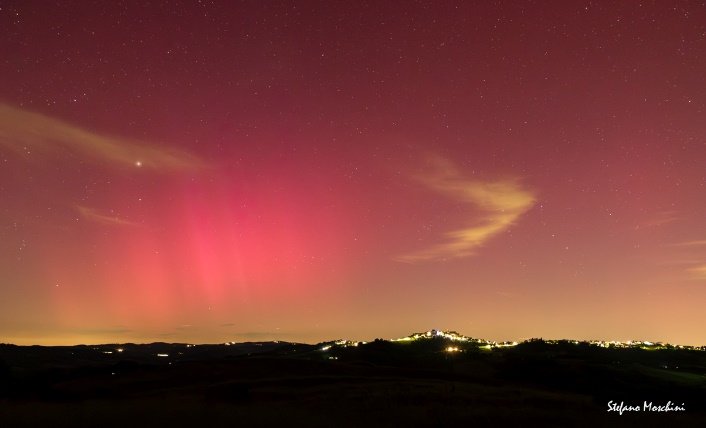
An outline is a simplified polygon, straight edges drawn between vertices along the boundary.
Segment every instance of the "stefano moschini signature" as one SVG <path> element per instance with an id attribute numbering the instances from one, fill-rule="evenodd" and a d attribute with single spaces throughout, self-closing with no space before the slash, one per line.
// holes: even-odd
<path id="1" fill-rule="evenodd" d="M 617 403 L 612 400 L 608 402 L 608 412 L 617 412 L 621 415 L 625 412 L 682 412 L 686 411 L 685 404 L 681 402 L 681 405 L 673 403 L 669 400 L 666 404 L 662 404 L 646 401 L 641 405 L 643 406 L 626 404 L 623 402 Z"/>

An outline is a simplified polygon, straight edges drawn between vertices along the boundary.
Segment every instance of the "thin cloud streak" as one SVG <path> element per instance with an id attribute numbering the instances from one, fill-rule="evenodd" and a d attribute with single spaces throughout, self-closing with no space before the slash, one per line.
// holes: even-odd
<path id="1" fill-rule="evenodd" d="M 242 332 L 232 333 L 233 336 L 244 337 L 244 338 L 255 339 L 266 337 L 282 336 L 283 333 L 277 332 L 268 332 L 266 331 L 260 332 L 254 331 L 256 332 Z"/>
<path id="2" fill-rule="evenodd" d="M 701 266 L 694 267 L 687 270 L 691 277 L 691 279 L 698 280 L 706 280 L 706 264 L 702 264 Z"/>
<path id="3" fill-rule="evenodd" d="M 678 243 L 670 244 L 670 246 L 681 247 L 689 247 L 702 246 L 706 246 L 706 240 L 698 240 L 694 241 L 687 241 Z"/>
<path id="4" fill-rule="evenodd" d="M 427 187 L 460 203 L 476 207 L 480 212 L 477 218 L 470 219 L 464 227 L 446 233 L 446 241 L 428 248 L 396 257 L 395 260 L 408 263 L 466 257 L 476 254 L 477 249 L 494 236 L 516 223 L 517 219 L 532 207 L 536 199 L 533 192 L 525 187 L 516 179 L 506 179 L 490 182 L 465 179 L 449 161 L 436 157 L 432 170 L 415 178 Z"/>
<path id="5" fill-rule="evenodd" d="M 681 218 L 677 215 L 677 211 L 671 210 L 665 210 L 657 213 L 651 218 L 639 225 L 637 227 L 657 227 L 672 223 L 680 219 Z"/>
<path id="6" fill-rule="evenodd" d="M 102 214 L 95 210 L 84 206 L 77 205 L 76 207 L 79 212 L 83 217 L 87 219 L 104 225 L 127 226 L 137 226 L 138 224 L 130 221 L 118 218 L 118 217 Z"/>
<path id="7" fill-rule="evenodd" d="M 77 333 L 83 335 L 95 335 L 116 334 L 124 334 L 133 332 L 133 330 L 131 329 L 120 327 L 115 328 L 97 329 L 78 329 L 74 331 Z"/>
<path id="8" fill-rule="evenodd" d="M 704 254 L 706 251 L 706 240 L 701 240 L 696 240 L 686 241 L 669 244 L 666 245 L 673 248 L 681 253 L 680 258 L 672 261 L 671 264 L 679 265 L 677 264 L 692 265 L 683 271 L 693 280 L 706 280 L 706 265 L 704 262 Z"/>
<path id="9" fill-rule="evenodd" d="M 158 170 L 185 170 L 201 168 L 205 166 L 203 161 L 183 151 L 167 149 L 143 142 L 138 142 L 123 138 L 98 134 L 44 115 L 30 112 L 0 103 L 0 145 L 27 157 L 36 153 L 55 154 L 64 150 L 69 150 L 90 159 L 109 162 L 119 166 L 148 168 Z"/>

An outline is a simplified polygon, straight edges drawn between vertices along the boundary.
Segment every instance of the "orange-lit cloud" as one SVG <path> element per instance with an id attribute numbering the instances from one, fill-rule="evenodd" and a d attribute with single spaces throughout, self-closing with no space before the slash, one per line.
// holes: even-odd
<path id="1" fill-rule="evenodd" d="M 415 177 L 428 188 L 461 203 L 475 207 L 479 213 L 473 218 L 469 218 L 467 224 L 458 229 L 447 232 L 445 242 L 414 252 L 396 257 L 397 261 L 412 262 L 464 257 L 475 254 L 476 250 L 491 238 L 514 224 L 521 215 L 531 208 L 535 201 L 535 194 L 515 179 L 505 179 L 489 182 L 467 179 L 447 160 L 439 158 L 432 159 L 433 166 L 427 173 L 421 174 Z"/>
<path id="2" fill-rule="evenodd" d="M 690 275 L 692 279 L 701 280 L 706 280 L 706 264 L 702 264 L 702 265 L 690 268 L 687 271 Z"/>
<path id="3" fill-rule="evenodd" d="M 507 298 L 513 299 L 518 297 L 519 295 L 518 293 L 514 293 L 510 292 L 498 291 L 500 292 L 496 292 L 496 294 L 502 297 Z"/>
<path id="4" fill-rule="evenodd" d="M 668 246 L 678 250 L 680 254 L 680 258 L 672 262 L 672 264 L 682 264 L 690 267 L 683 269 L 690 279 L 701 280 L 706 280 L 706 250 L 706 240 L 690 240 L 692 241 L 687 241 L 670 244 Z"/>
<path id="5" fill-rule="evenodd" d="M 138 224 L 119 218 L 119 217 L 103 214 L 93 209 L 78 205 L 76 207 L 79 213 L 85 218 L 92 221 L 105 225 L 128 226 L 134 226 Z"/>
<path id="6" fill-rule="evenodd" d="M 642 223 L 637 227 L 657 227 L 672 223 L 680 219 L 676 211 L 672 210 L 665 210 L 657 213 L 647 220 Z"/>
<path id="7" fill-rule="evenodd" d="M 672 246 L 683 247 L 691 247 L 702 246 L 706 246 L 706 240 L 696 240 L 692 241 L 688 241 L 672 244 L 671 243 Z"/>
<path id="8" fill-rule="evenodd" d="M 182 151 L 169 149 L 123 138 L 98 134 L 44 115 L 30 112 L 0 103 L 0 145 L 26 156 L 39 153 L 52 154 L 65 150 L 69 150 L 88 159 L 112 163 L 119 166 L 151 168 L 161 170 L 178 170 L 199 168 L 205 164 L 197 158 Z"/>

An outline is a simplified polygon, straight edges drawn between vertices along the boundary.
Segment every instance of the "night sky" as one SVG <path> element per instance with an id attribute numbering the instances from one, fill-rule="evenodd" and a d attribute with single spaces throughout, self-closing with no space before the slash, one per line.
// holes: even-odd
<path id="1" fill-rule="evenodd" d="M 393 338 L 434 328 L 491 340 L 554 339 L 650 340 L 690 345 L 706 345 L 706 7 L 700 1 L 341 1 L 225 2 L 190 1 L 0 2 L 0 342 L 43 345 L 158 341 L 201 343 L 265 340 L 315 342 L 323 340 Z"/>

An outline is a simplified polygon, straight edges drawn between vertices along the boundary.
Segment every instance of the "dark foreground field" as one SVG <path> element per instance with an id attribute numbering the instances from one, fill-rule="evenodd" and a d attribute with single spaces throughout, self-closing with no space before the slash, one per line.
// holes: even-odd
<path id="1" fill-rule="evenodd" d="M 321 426 L 451 426 L 659 426 L 706 426 L 706 387 L 702 355 L 693 353 L 661 354 L 649 351 L 618 354 L 602 350 L 561 348 L 536 344 L 502 352 L 474 350 L 446 353 L 443 342 L 429 342 L 421 346 L 379 342 L 352 348 L 335 348 L 322 352 L 321 346 L 287 345 L 257 353 L 163 362 L 128 360 L 98 364 L 56 367 L 23 367 L 16 347 L 11 356 L 0 354 L 5 361 L 0 402 L 0 427 L 86 427 Z M 656 405 L 676 404 L 686 411 L 652 412 L 642 410 L 645 400 Z M 608 401 L 639 407 L 641 411 L 608 412 Z"/>

